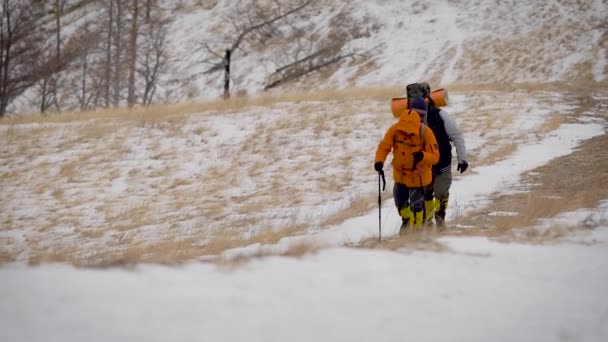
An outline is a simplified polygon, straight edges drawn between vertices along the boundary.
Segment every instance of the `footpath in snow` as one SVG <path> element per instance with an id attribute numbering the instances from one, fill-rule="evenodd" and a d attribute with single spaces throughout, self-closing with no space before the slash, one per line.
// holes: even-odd
<path id="1" fill-rule="evenodd" d="M 446 252 L 417 251 L 407 254 L 386 251 L 334 247 L 301 258 L 271 257 L 256 259 L 232 269 L 212 264 L 192 263 L 179 267 L 141 265 L 131 269 L 80 269 L 65 265 L 47 264 L 36 268 L 17 263 L 0 267 L 0 336 L 7 341 L 233 341 L 406 341 L 410 340 L 433 341 L 604 341 L 608 339 L 608 299 L 605 295 L 608 280 L 608 200 L 598 207 L 554 218 L 556 223 L 576 225 L 583 218 L 590 218 L 594 228 L 580 231 L 561 243 L 544 245 L 504 244 L 481 238 L 440 238 L 449 247 Z M 600 125 L 564 126 L 537 144 L 527 145 L 507 160 L 490 167 L 481 167 L 453 184 L 459 203 L 465 209 L 483 201 L 485 196 L 517 180 L 520 173 L 567 153 L 583 140 L 604 132 Z M 256 245 L 226 252 L 226 256 L 253 253 L 261 250 L 280 251 L 291 244 L 311 239 L 322 244 L 338 246 L 377 234 L 377 210 L 366 216 L 352 219 L 339 226 L 311 236 L 285 238 L 272 247 Z M 399 219 L 394 212 L 392 201 L 386 200 L 383 224 L 387 235 L 395 234 Z M 551 220 L 544 223 L 542 229 L 550 229 Z M 482 181 L 486 187 L 472 187 Z"/>
<path id="2" fill-rule="evenodd" d="M 404 254 L 386 251 L 343 248 L 328 249 L 302 258 L 272 257 L 254 260 L 235 269 L 226 269 L 215 265 L 195 263 L 176 268 L 160 266 L 138 266 L 134 270 L 114 269 L 79 269 L 64 265 L 48 265 L 32 268 L 17 263 L 0 269 L 0 333 L 4 341 L 217 341 L 557 341 L 606 341 L 608 337 L 608 298 L 604 295 L 608 282 L 608 226 L 605 214 L 608 203 L 603 203 L 603 226 L 578 234 L 576 241 L 553 245 L 502 244 L 481 238 L 446 238 L 450 251 L 445 253 L 419 252 Z"/>

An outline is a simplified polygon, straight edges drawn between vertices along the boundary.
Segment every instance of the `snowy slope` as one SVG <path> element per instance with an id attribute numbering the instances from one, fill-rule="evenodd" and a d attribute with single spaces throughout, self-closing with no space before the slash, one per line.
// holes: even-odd
<path id="1" fill-rule="evenodd" d="M 283 103 L 236 113 L 211 111 L 187 115 L 175 128 L 165 119 L 132 126 L 125 121 L 97 139 L 89 134 L 83 142 L 77 133 L 90 122 L 3 125 L 15 148 L 4 152 L 11 164 L 1 170 L 7 179 L 2 188 L 3 224 L 10 224 L 0 231 L 0 240 L 17 261 L 0 267 L 0 330 L 4 341 L 190 341 L 211 340 L 232 341 L 337 340 L 352 341 L 453 340 L 472 341 L 605 340 L 608 336 L 608 302 L 603 294 L 608 280 L 608 203 L 547 219 L 535 229 L 545 230 L 568 226 L 575 232 L 545 244 L 502 243 L 479 237 L 438 237 L 435 241 L 444 247 L 437 250 L 413 250 L 406 244 L 396 251 L 342 247 L 377 236 L 378 211 L 374 209 L 336 225 L 320 225 L 329 214 L 345 208 L 341 193 L 375 194 L 376 185 L 369 155 L 350 151 L 372 151 L 385 126 L 394 121 L 386 111 L 374 112 L 379 102 L 357 100 L 349 104 L 349 117 L 365 129 L 346 129 L 347 142 L 336 143 L 343 131 L 343 116 L 319 116 L 337 104 L 320 102 Z M 454 97 L 452 111 L 458 113 L 473 155 L 492 152 L 492 142 L 503 143 L 517 134 L 522 146 L 492 165 L 476 166 L 455 180 L 450 215 L 481 205 L 493 191 L 523 191 L 513 186 L 523 172 L 569 153 L 585 140 L 605 134 L 605 125 L 596 112 L 572 113 L 574 107 L 561 103 L 562 93 L 538 93 L 512 110 L 506 105 L 521 94 L 482 92 Z M 242 235 L 267 226 L 285 227 L 280 214 L 292 212 L 307 221 L 304 233 L 280 239 L 276 244 L 254 244 L 222 252 L 225 259 L 245 255 L 281 254 L 294 246 L 307 244 L 326 248 L 299 258 L 272 256 L 229 265 L 189 262 L 178 267 L 139 265 L 129 268 L 76 268 L 63 264 L 25 265 L 40 253 L 65 253 L 84 260 L 132 246 L 148 245 L 153 253 L 164 239 L 211 238 L 218 229 L 228 229 L 233 222 L 248 222 Z M 251 171 L 242 183 L 209 182 L 220 186 L 207 191 L 194 181 L 215 169 L 230 171 L 228 156 L 242 142 L 255 137 L 265 141 L 269 129 L 286 152 L 269 164 L 257 162 L 271 159 L 264 148 L 249 150 L 248 157 L 236 154 L 240 165 Z M 291 186 L 277 208 L 265 202 L 263 188 L 288 170 L 286 183 L 304 187 L 300 190 Z M 400 223 L 387 191 L 383 211 L 383 238 L 395 236 Z M 74 174 L 59 170 L 93 147 L 100 146 Z M 337 149 L 354 161 L 350 179 L 332 158 Z M 568 113 L 577 119 L 553 128 L 543 128 L 550 119 Z M 327 173 L 348 181 L 340 185 L 344 192 L 331 189 L 333 183 L 321 183 Z M 225 211 L 207 217 L 206 206 L 219 198 Z M 239 221 L 233 215 L 251 210 L 264 220 Z M 38 144 L 30 153 L 17 158 L 23 140 Z M 276 121 L 292 111 L 309 128 L 301 129 L 290 119 Z M 55 142 L 63 136 L 72 137 L 71 148 L 62 148 Z M 117 147 L 121 154 L 114 161 L 102 152 Z M 151 221 L 141 226 L 133 219 L 142 212 Z M 428 243 L 429 237 L 423 234 L 409 242 Z M 103 130 L 101 120 L 88 130 Z M 307 116 L 295 109 L 305 105 Z M 278 128 L 262 128 L 274 122 Z M 467 110 L 474 105 L 484 111 Z M 487 128 L 480 133 L 477 123 Z M 245 117 L 249 125 L 240 126 Z"/>
<path id="2" fill-rule="evenodd" d="M 320 0 L 311 5 L 316 11 L 307 14 L 298 24 L 326 37 L 334 30 L 340 29 L 336 22 L 346 28 L 344 34 L 357 30 L 362 31 L 341 48 L 343 52 L 358 52 L 355 57 L 344 60 L 322 72 L 317 72 L 285 86 L 291 88 L 366 86 L 376 84 L 401 86 L 424 79 L 437 87 L 454 83 L 489 83 L 567 81 L 571 83 L 601 81 L 606 79 L 606 53 L 608 38 L 604 23 L 608 6 L 602 1 L 478 1 L 474 0 L 462 1 L 380 1 L 350 0 L 337 2 Z M 222 0 L 203 10 L 194 2 L 174 14 L 172 47 L 174 74 L 181 79 L 203 71 L 209 66 L 195 62 L 201 59 L 201 52 L 194 52 L 200 42 L 207 42 L 221 55 L 234 35 L 225 19 L 234 8 L 234 2 Z M 264 48 L 246 47 L 234 53 L 232 66 L 235 91 L 244 90 L 251 94 L 260 92 L 281 60 L 281 52 L 294 48 L 277 38 L 266 43 Z M 198 89 L 199 96 L 204 98 L 217 96 L 221 93 L 223 77 L 220 73 L 196 77 L 189 86 Z"/>
<path id="3" fill-rule="evenodd" d="M 140 266 L 132 270 L 83 270 L 61 265 L 49 265 L 32 269 L 17 265 L 0 268 L 0 331 L 4 341 L 201 341 L 435 341 L 605 341 L 608 336 L 608 300 L 604 294 L 608 280 L 608 226 L 604 202 L 602 224 L 596 231 L 581 233 L 577 242 L 557 245 L 524 245 L 495 243 L 484 239 L 449 239 L 450 251 L 445 253 L 421 252 L 406 254 L 372 250 L 332 249 L 299 259 L 275 257 L 254 261 L 233 271 L 210 265 L 190 264 L 177 268 L 158 266 Z"/>
<path id="4" fill-rule="evenodd" d="M 427 81 L 435 88 L 456 84 L 502 84 L 514 82 L 562 82 L 587 86 L 606 81 L 608 38 L 605 22 L 607 7 L 605 1 L 558 0 L 546 1 L 459 0 L 451 1 L 384 0 L 380 1 L 354 0 L 313 0 L 309 6 L 277 23 L 273 34 L 258 33 L 247 36 L 239 48 L 232 53 L 231 78 L 232 95 L 259 94 L 278 77 L 277 70 L 323 48 L 335 51 L 335 55 L 348 57 L 276 87 L 279 92 L 287 90 L 348 88 L 354 86 L 402 86 L 410 82 Z M 247 6 L 258 2 L 268 12 L 281 8 L 283 12 L 304 0 L 259 1 L 245 0 L 161 0 L 160 5 L 166 18 L 170 21 L 165 54 L 167 60 L 155 92 L 157 103 L 176 103 L 188 100 L 215 99 L 223 94 L 224 75 L 222 71 L 206 73 L 214 63 L 220 63 L 226 49 L 230 47 L 240 32 L 236 27 L 246 25 L 252 12 Z M 103 12 L 101 3 L 92 2 L 65 18 L 65 38 L 71 32 L 83 32 L 86 21 L 98 26 L 102 22 L 94 17 Z M 11 105 L 9 113 L 37 112 L 37 92 L 32 87 Z M 79 108 L 72 89 L 66 89 L 61 97 L 63 110 Z M 77 68 L 71 76 L 78 78 L 81 69 Z M 136 79 L 142 89 L 144 81 Z"/>
<path id="5" fill-rule="evenodd" d="M 186 260 L 208 253 L 204 248 L 221 237 L 239 241 L 235 246 L 248 245 L 250 239 L 272 232 L 294 235 L 333 231 L 331 227 L 353 216 L 366 213 L 375 203 L 377 178 L 370 168 L 378 140 L 394 119 L 388 111 L 388 101 L 356 99 L 349 100 L 278 102 L 268 107 L 254 106 L 237 110 L 199 112 L 172 118 L 138 117 L 124 121 L 104 118 L 59 124 L 47 123 L 0 125 L 6 143 L 3 156 L 7 162 L 0 169 L 3 175 L 0 202 L 5 210 L 1 213 L 3 250 L 12 261 L 69 260 L 87 265 L 103 263 L 124 253 L 134 253 L 144 260 L 157 260 L 154 255 L 174 260 L 177 254 L 186 254 Z M 606 133 L 597 112 L 577 113 L 577 106 L 560 101 L 566 94 L 540 92 L 520 103 L 512 100 L 523 98 L 522 93 L 478 92 L 465 95 L 454 94 L 448 109 L 462 126 L 471 158 L 471 169 L 462 177 L 456 174 L 449 215 L 450 220 L 486 203 L 484 198 L 496 191 L 511 192 L 522 173 L 571 152 L 583 141 Z M 361 220 L 337 226 L 332 238 L 322 237 L 333 245 L 357 242 L 374 234 L 377 217 L 372 213 Z M 384 216 L 386 234 L 397 228 L 399 219 L 388 199 Z M 492 163 L 485 163 L 505 145 L 516 142 L 518 149 Z M 574 122 L 558 124 L 567 116 L 575 116 Z M 390 199 L 391 182 L 383 198 Z M 391 169 L 386 175 L 391 181 Z"/>
<path id="6" fill-rule="evenodd" d="M 377 178 L 371 166 L 378 141 L 394 120 L 389 111 L 389 97 L 402 94 L 384 92 L 382 96 L 327 96 L 199 109 L 148 108 L 120 117 L 114 114 L 47 117 L 36 121 L 0 121 L 0 341 L 410 341 L 608 341 L 608 201 L 549 217 L 531 227 L 512 227 L 525 232 L 567 229 L 567 235 L 539 243 L 505 243 L 482 237 L 419 234 L 391 249 L 400 222 L 389 190 L 383 193 L 382 226 L 385 244 L 371 248 L 359 246 L 378 235 Z M 526 172 L 578 151 L 587 140 L 606 137 L 606 89 L 600 84 L 592 95 L 566 91 L 494 91 L 493 83 L 562 81 L 571 83 L 606 80 L 606 1 L 331 1 L 318 0 L 320 8 L 304 15 L 320 38 L 331 30 L 331 19 L 338 14 L 366 26 L 363 34 L 343 47 L 345 51 L 372 50 L 285 87 L 344 88 L 377 84 L 399 86 L 423 78 L 437 85 L 488 82 L 488 89 L 460 90 L 454 85 L 448 110 L 463 129 L 472 162 L 469 171 L 455 175 L 448 214 L 450 221 L 488 203 L 496 191 L 506 195 L 530 190 L 521 179 Z M 173 100 L 219 96 L 221 75 L 197 75 L 205 68 L 195 51 L 198 40 L 206 39 L 221 51 L 230 28 L 221 25 L 235 5 L 234 0 L 164 2 L 173 11 L 171 79 L 192 80 L 175 85 Z M 276 41 L 270 56 L 258 48 L 234 55 L 235 90 L 261 91 L 281 52 Z M 173 267 L 146 263 L 123 267 L 138 262 L 181 264 Z M 303 257 L 281 256 L 298 253 L 298 246 L 304 246 Z M 228 264 L 203 262 L 219 256 Z M 435 248 L 416 248 L 417 244 L 434 244 Z M 239 264 L 242 256 L 255 258 Z"/>

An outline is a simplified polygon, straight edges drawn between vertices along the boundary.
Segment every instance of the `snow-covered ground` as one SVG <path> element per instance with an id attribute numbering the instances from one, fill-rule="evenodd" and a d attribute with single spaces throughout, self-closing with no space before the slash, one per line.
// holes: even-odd
<path id="1" fill-rule="evenodd" d="M 255 106 L 222 112 L 208 111 L 179 116 L 175 119 L 142 116 L 136 120 L 90 120 L 72 122 L 2 125 L 5 163 L 0 168 L 3 176 L 0 203 L 5 210 L 0 212 L 2 251 L 15 261 L 58 260 L 80 260 L 83 265 L 96 264 L 135 245 L 149 255 L 164 249 L 183 251 L 188 244 L 194 254 L 222 235 L 246 240 L 241 245 L 260 233 L 293 230 L 318 244 L 316 232 L 324 235 L 320 245 L 356 243 L 372 234 L 377 220 L 373 214 L 341 223 L 344 219 L 363 214 L 373 207 L 377 193 L 377 178 L 371 166 L 377 143 L 394 120 L 388 109 L 388 101 L 355 99 L 351 100 L 280 102 L 267 107 Z M 582 141 L 605 133 L 596 112 L 578 113 L 578 107 L 561 100 L 568 94 L 544 92 L 524 96 L 524 92 L 479 92 L 453 95 L 448 109 L 463 128 L 472 166 L 464 175 L 455 174 L 448 219 L 452 219 L 484 204 L 485 198 L 497 191 L 504 193 L 513 191 L 520 174 L 573 151 Z M 400 221 L 386 191 L 384 214 L 385 235 L 393 233 Z M 500 152 L 503 145 L 514 145 L 514 151 Z M 254 252 L 266 246 L 253 245 L 244 248 Z M 391 169 L 386 175 L 391 181 Z"/>
<path id="2" fill-rule="evenodd" d="M 604 292 L 608 285 L 608 202 L 545 220 L 535 229 L 546 230 L 556 226 L 580 227 L 565 238 L 544 244 L 501 243 L 480 237 L 441 237 L 436 240 L 446 247 L 440 251 L 344 248 L 378 234 L 378 210 L 374 210 L 332 226 L 318 226 L 319 219 L 311 222 L 304 234 L 283 238 L 276 244 L 255 244 L 222 252 L 223 256 L 279 254 L 303 242 L 325 249 L 299 257 L 268 256 L 233 266 L 193 261 L 178 267 L 140 265 L 125 269 L 99 269 L 77 268 L 63 264 L 45 264 L 35 267 L 27 266 L 27 237 L 35 236 L 45 244 L 45 235 L 59 246 L 95 242 L 99 248 L 112 248 L 101 239 L 72 237 L 61 225 L 44 232 L 22 225 L 33 218 L 26 214 L 27 205 L 45 198 L 33 183 L 19 190 L 27 197 L 11 196 L 3 189 L 4 204 L 12 205 L 12 229 L 2 231 L 4 238 L 20 234 L 24 239 L 9 244 L 26 248 L 17 261 L 0 267 L 0 336 L 7 341 L 245 341 L 361 341 L 446 340 L 469 341 L 605 341 L 608 337 L 608 300 Z M 477 166 L 454 180 L 451 215 L 464 214 L 469 208 L 482 205 L 493 192 L 522 191 L 522 186 L 514 187 L 522 173 L 569 153 L 587 139 L 606 133 L 604 127 L 593 112 L 573 113 L 573 108 L 558 101 L 560 94 L 538 94 L 517 105 L 512 115 L 503 109 L 515 94 L 482 93 L 455 97 L 450 109 L 464 128 L 471 153 L 487 157 L 506 140 L 520 142 L 519 147 L 491 165 Z M 84 186 L 80 191 L 97 193 L 76 209 L 61 209 L 86 218 L 94 212 L 80 209 L 108 204 L 114 191 L 123 194 L 135 193 L 161 201 L 158 208 L 171 205 L 171 197 L 155 196 L 157 190 L 130 185 L 125 179 L 116 189 L 83 191 L 92 183 L 68 182 L 70 187 Z M 205 119 L 204 127 L 211 132 L 209 146 L 223 146 L 249 134 L 229 119 L 209 113 L 193 116 Z M 300 151 L 277 163 L 278 172 L 296 163 L 300 169 L 290 176 L 299 178 L 320 166 L 316 157 L 308 160 L 310 170 L 294 157 L 311 147 L 303 139 L 281 140 L 286 150 Z M 316 212 L 319 218 L 340 208 L 340 202 L 325 201 L 314 183 L 308 183 L 306 200 L 292 210 Z M 348 191 L 375 192 L 376 185 L 370 160 L 365 155 L 351 165 L 362 165 Z M 326 121 L 314 146 L 325 156 L 331 155 L 341 122 Z M 384 111 L 384 121 L 366 139 L 361 130 L 350 130 L 347 137 L 360 136 L 354 149 L 369 149 L 370 156 L 383 130 L 394 120 Z M 400 221 L 390 199 L 385 197 L 383 212 L 383 237 L 395 236 Z M 188 162 L 182 159 L 175 173 L 184 178 L 199 177 L 197 156 Z M 195 153 L 198 145 L 186 133 L 183 144 L 165 135 L 161 146 L 177 144 L 182 154 Z M 258 179 L 251 175 L 251 181 L 225 187 L 207 196 L 252 191 Z M 166 215 L 159 224 L 140 228 L 152 233 L 179 222 Z M 139 148 L 133 156 L 145 157 L 149 153 L 143 136 L 130 136 Z M 281 110 L 247 114 L 259 122 L 286 113 Z M 372 116 L 360 102 L 351 116 L 364 123 Z M 545 124 L 557 115 L 575 116 L 576 120 L 551 127 Z M 52 211 L 33 206 L 40 220 L 54 221 Z M 133 166 L 121 158 L 107 168 L 118 167 L 123 175 Z M 82 168 L 83 180 L 103 178 L 95 169 Z M 112 230 L 112 221 L 82 221 L 90 226 Z M 79 152 L 73 149 L 46 156 L 61 159 Z M 183 133 L 196 129 L 186 120 L 181 127 Z M 224 158 L 209 156 L 205 161 L 223 164 Z M 187 206 L 173 215 L 179 217 L 190 212 Z M 25 172 L 27 159 L 14 164 Z M 250 167 L 257 158 L 242 158 Z M 476 125 L 485 126 L 482 135 Z M 29 129 L 18 125 L 11 129 Z M 36 177 L 24 175 L 33 182 Z"/>
<path id="3" fill-rule="evenodd" d="M 513 227 L 543 231 L 568 226 L 570 234 L 541 244 L 500 242 L 482 237 L 432 236 L 443 247 L 438 251 L 406 248 L 391 250 L 356 246 L 378 234 L 378 209 L 367 205 L 375 202 L 378 187 L 372 159 L 378 141 L 394 119 L 389 112 L 389 98 L 373 98 L 292 101 L 167 115 L 139 112 L 129 119 L 103 116 L 63 122 L 47 118 L 34 123 L 0 123 L 0 262 L 0 341 L 415 341 L 608 341 L 608 202 L 547 218 L 534 227 Z M 377 47 L 369 59 L 357 58 L 321 76 L 315 74 L 301 83 L 324 88 L 395 84 L 426 80 L 435 88 L 450 83 L 571 80 L 573 74 L 602 82 L 606 76 L 605 1 L 506 2 L 502 1 L 323 1 L 322 15 L 306 17 L 322 37 L 330 31 L 329 19 L 339 14 L 368 23 L 370 32 L 350 42 L 344 51 Z M 491 86 L 482 90 L 453 92 L 448 108 L 464 131 L 472 166 L 464 174 L 455 174 L 448 215 L 450 221 L 488 203 L 496 192 L 504 194 L 527 191 L 521 180 L 524 173 L 573 152 L 589 139 L 605 135 L 606 89 L 586 97 L 564 91 L 493 91 Z M 205 70 L 194 51 L 197 43 L 217 36 L 217 27 L 231 10 L 231 0 L 205 1 L 205 10 L 194 0 L 184 0 L 171 29 L 171 77 L 186 78 Z M 234 91 L 258 92 L 276 63 L 272 55 L 269 51 L 234 55 Z M 45 260 L 62 260 L 87 265 L 105 265 L 104 258 L 131 251 L 134 260 L 152 260 L 155 252 L 171 261 L 183 248 L 188 250 L 182 266 L 138 264 L 130 268 L 80 268 Z M 220 74 L 196 78 L 178 90 L 203 98 L 219 95 Z M 382 209 L 382 232 L 385 240 L 396 236 L 400 220 L 387 190 Z M 220 248 L 215 256 L 199 252 L 223 234 L 242 242 L 235 248 Z M 301 245 L 316 251 L 299 257 L 277 256 Z M 280 235 L 275 243 L 256 242 L 256 237 L 270 231 Z M 229 262 L 233 257 L 261 255 L 242 264 Z M 205 262 L 219 254 L 229 264 Z M 219 51 L 226 41 L 211 41 Z M 495 212 L 491 215 L 518 215 L 511 212 Z M 430 239 L 424 234 L 411 238 Z"/>
<path id="4" fill-rule="evenodd" d="M 261 92 L 274 70 L 305 55 L 306 48 L 321 45 L 332 33 L 342 37 L 354 36 L 340 49 L 343 54 L 355 52 L 355 56 L 330 67 L 287 84 L 287 88 L 325 88 L 379 85 L 402 85 L 423 79 L 437 86 L 459 83 L 543 82 L 564 80 L 605 81 L 608 70 L 605 65 L 608 44 L 603 23 L 608 7 L 605 1 L 484 1 L 470 0 L 448 1 L 387 0 L 383 1 L 353 0 L 339 1 L 317 0 L 289 24 L 278 25 L 285 35 L 290 35 L 295 26 L 318 35 L 317 41 L 289 45 L 282 37 L 267 38 L 262 49 L 245 45 L 233 54 L 231 68 L 234 90 L 253 94 Z M 206 56 L 199 47 L 205 41 L 220 56 L 237 34 L 227 20 L 236 10 L 232 0 L 206 1 L 215 5 L 201 7 L 199 0 L 183 0 L 172 15 L 171 44 L 169 51 L 173 51 L 170 74 L 172 78 L 186 79 L 195 74 L 204 72 L 209 65 L 200 61 Z M 223 76 L 220 72 L 196 77 L 184 88 L 175 90 L 181 94 L 186 89 L 193 89 L 197 97 L 206 98 L 220 96 L 223 90 Z"/>
<path id="5" fill-rule="evenodd" d="M 608 337 L 608 298 L 604 295 L 608 284 L 608 203 L 604 203 L 593 215 L 602 224 L 595 229 L 577 234 L 577 241 L 554 245 L 503 244 L 480 238 L 445 238 L 450 250 L 442 253 L 418 252 L 405 254 L 385 251 L 338 248 L 326 250 L 300 258 L 270 257 L 250 262 L 233 270 L 211 265 L 193 263 L 177 268 L 158 266 L 139 266 L 132 270 L 116 269 L 79 269 L 63 265 L 49 265 L 33 268 L 22 265 L 0 267 L 0 336 L 5 341 L 332 341 L 605 341 Z"/>

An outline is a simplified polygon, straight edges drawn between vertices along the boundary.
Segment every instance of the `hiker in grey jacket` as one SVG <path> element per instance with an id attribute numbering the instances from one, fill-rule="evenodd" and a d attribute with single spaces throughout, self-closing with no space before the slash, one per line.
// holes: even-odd
<path id="1" fill-rule="evenodd" d="M 439 146 L 440 158 L 438 163 L 433 166 L 433 183 L 427 189 L 425 196 L 425 211 L 426 223 L 431 224 L 434 216 L 438 227 L 444 227 L 449 195 L 449 191 L 452 181 L 451 165 L 452 163 L 452 142 L 454 143 L 458 160 L 457 171 L 464 172 L 468 167 L 467 156 L 464 138 L 460 130 L 456 121 L 444 110 L 434 106 L 432 99 L 429 105 L 426 120 L 428 125 L 434 133 Z"/>

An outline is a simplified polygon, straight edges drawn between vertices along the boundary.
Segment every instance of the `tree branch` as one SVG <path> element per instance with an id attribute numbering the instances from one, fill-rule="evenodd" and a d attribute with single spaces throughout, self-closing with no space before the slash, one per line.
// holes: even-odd
<path id="1" fill-rule="evenodd" d="M 301 10 L 312 3 L 317 0 L 307 0 L 299 5 L 283 13 L 278 12 L 280 13 L 275 16 L 256 24 L 250 17 L 248 17 L 250 22 L 248 26 L 244 28 L 239 28 L 237 24 L 233 22 L 232 23 L 237 29 L 237 31 L 241 30 L 240 32 L 228 50 L 233 51 L 239 48 L 244 39 L 253 32 L 267 26 L 271 27 L 274 23 Z M 217 62 L 210 68 L 203 74 L 207 74 L 223 70 L 223 57 L 221 57 L 222 61 Z M 218 56 L 217 52 L 212 55 Z"/>

